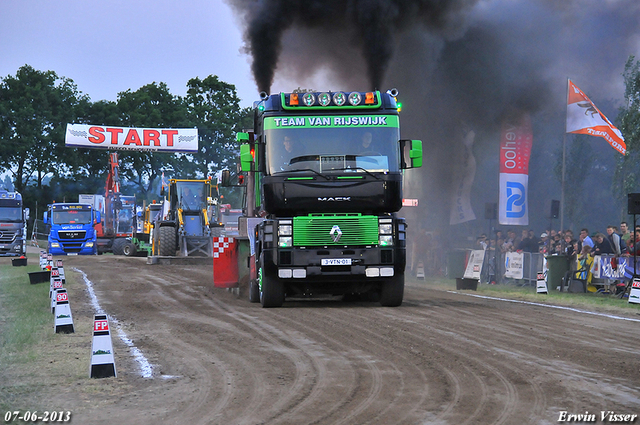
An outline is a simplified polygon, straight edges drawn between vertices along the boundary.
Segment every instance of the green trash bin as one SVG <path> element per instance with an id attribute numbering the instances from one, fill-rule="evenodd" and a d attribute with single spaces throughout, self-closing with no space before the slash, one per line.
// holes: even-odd
<path id="1" fill-rule="evenodd" d="M 553 255 L 546 257 L 548 270 L 547 275 L 547 287 L 548 291 L 554 290 L 558 287 L 562 287 L 562 280 L 567 272 L 570 270 L 570 257 L 566 255 Z"/>
<path id="2" fill-rule="evenodd" d="M 467 250 L 452 250 L 447 255 L 447 277 L 450 279 L 462 278 L 464 274 L 466 267 Z"/>

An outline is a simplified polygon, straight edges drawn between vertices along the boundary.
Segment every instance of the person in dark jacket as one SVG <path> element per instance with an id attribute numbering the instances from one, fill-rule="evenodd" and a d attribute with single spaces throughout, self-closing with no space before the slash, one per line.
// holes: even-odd
<path id="1" fill-rule="evenodd" d="M 594 248 L 593 253 L 594 255 L 609 254 L 615 254 L 615 251 L 609 240 L 605 235 L 601 233 L 597 233 L 594 237 Z"/>

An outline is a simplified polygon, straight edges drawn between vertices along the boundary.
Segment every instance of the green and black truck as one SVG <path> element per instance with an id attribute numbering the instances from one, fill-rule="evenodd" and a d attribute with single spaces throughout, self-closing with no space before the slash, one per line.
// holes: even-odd
<path id="1" fill-rule="evenodd" d="M 287 297 L 306 297 L 318 295 L 342 295 L 355 298 L 376 299 L 384 306 L 399 306 L 403 301 L 407 227 L 405 220 L 397 215 L 402 206 L 403 170 L 422 166 L 422 141 L 400 138 L 399 109 L 396 89 L 385 92 L 320 92 L 265 94 L 254 105 L 254 127 L 252 132 L 239 133 L 241 167 L 247 188 L 245 215 L 238 223 L 248 234 L 251 246 L 249 262 L 249 299 L 266 307 L 280 307 Z"/>

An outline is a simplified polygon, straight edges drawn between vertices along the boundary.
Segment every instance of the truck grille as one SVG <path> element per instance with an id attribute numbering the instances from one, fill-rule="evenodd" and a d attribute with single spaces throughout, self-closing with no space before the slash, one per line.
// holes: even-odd
<path id="1" fill-rule="evenodd" d="M 293 218 L 293 246 L 353 246 L 378 245 L 378 218 L 375 216 L 364 216 L 360 214 L 309 214 L 311 215 Z M 334 226 L 338 226 L 339 230 L 342 234 L 337 241 L 335 239 L 337 231 L 332 236 L 331 232 Z"/>
<path id="2" fill-rule="evenodd" d="M 0 231 L 0 243 L 12 243 L 14 240 L 16 236 L 16 232 L 14 231 L 2 230 L 4 231 Z"/>
<path id="3" fill-rule="evenodd" d="M 76 230 L 72 231 L 58 231 L 58 233 L 59 239 L 63 240 L 84 240 L 86 235 L 86 230 Z"/>

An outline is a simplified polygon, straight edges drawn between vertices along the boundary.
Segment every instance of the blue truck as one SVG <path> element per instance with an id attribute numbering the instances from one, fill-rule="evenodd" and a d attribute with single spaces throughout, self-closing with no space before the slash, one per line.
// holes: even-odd
<path id="1" fill-rule="evenodd" d="M 23 207 L 22 195 L 18 192 L 9 191 L 5 189 L 0 189 L 0 256 L 21 256 L 26 254 L 27 225 L 27 221 L 29 217 L 29 209 Z"/>
<path id="2" fill-rule="evenodd" d="M 48 239 L 48 252 L 53 255 L 97 255 L 97 249 L 96 232 L 94 226 L 101 222 L 100 212 L 95 210 L 92 205 L 87 204 L 69 203 L 55 203 L 49 205 L 44 215 L 44 221 L 50 228 Z"/>

